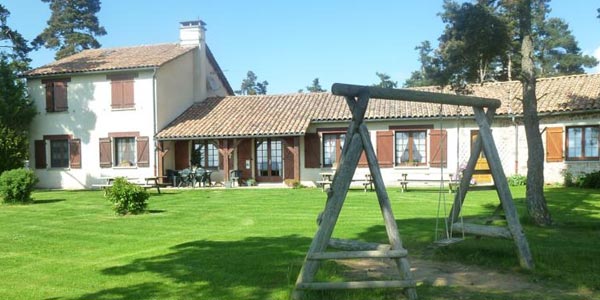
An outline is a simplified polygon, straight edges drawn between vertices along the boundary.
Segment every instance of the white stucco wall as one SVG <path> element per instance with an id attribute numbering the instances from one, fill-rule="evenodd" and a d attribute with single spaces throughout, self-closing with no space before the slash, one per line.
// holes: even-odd
<path id="1" fill-rule="evenodd" d="M 159 131 L 167 125 L 194 103 L 194 77 L 194 59 L 197 51 L 191 51 L 171 61 L 164 65 L 157 71 L 156 78 L 157 82 L 156 86 L 157 94 L 157 126 Z"/>
<path id="2" fill-rule="evenodd" d="M 31 167 L 34 168 L 34 141 L 43 139 L 43 135 L 50 135 L 71 134 L 75 138 L 81 139 L 81 169 L 57 168 L 35 169 L 36 173 L 40 179 L 39 188 L 61 188 L 70 189 L 89 188 L 92 184 L 104 182 L 100 177 L 119 176 L 126 176 L 134 178 L 141 178 L 153 175 L 155 162 L 153 152 L 153 113 L 152 70 L 137 71 L 138 76 L 134 79 L 134 99 L 135 105 L 134 109 L 116 110 L 111 109 L 111 85 L 105 74 L 84 74 L 71 77 L 67 90 L 68 112 L 46 112 L 45 103 L 45 88 L 40 79 L 28 80 L 28 87 L 38 112 L 31 126 L 30 143 L 30 151 L 32 159 Z M 99 168 L 99 139 L 107 137 L 110 132 L 139 132 L 139 136 L 148 136 L 150 140 L 150 167 L 144 168 L 137 167 L 127 168 Z"/>

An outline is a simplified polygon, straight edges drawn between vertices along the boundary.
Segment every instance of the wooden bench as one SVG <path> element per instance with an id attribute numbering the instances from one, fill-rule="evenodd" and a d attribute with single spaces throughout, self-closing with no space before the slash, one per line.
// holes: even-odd
<path id="1" fill-rule="evenodd" d="M 145 189 L 156 188 L 158 193 L 161 194 L 160 187 L 166 185 L 158 182 L 160 177 L 146 177 L 143 182 L 138 182 L 136 178 L 126 178 L 129 183 L 135 184 Z M 113 182 L 115 178 L 109 177 L 111 178 L 104 178 L 107 182 L 103 184 L 92 184 L 92 187 L 101 189 L 104 191 L 104 195 L 106 196 L 108 189 L 113 186 Z"/>
<path id="2" fill-rule="evenodd" d="M 401 174 L 402 178 L 398 180 L 401 188 L 401 192 L 408 191 L 408 184 L 411 182 L 434 183 L 439 183 L 437 184 L 444 183 L 442 184 L 448 183 L 448 189 L 449 193 L 454 193 L 458 188 L 461 183 L 453 178 L 453 174 L 448 174 L 450 179 L 446 180 L 433 178 L 408 178 L 408 173 Z"/>
<path id="3" fill-rule="evenodd" d="M 352 179 L 353 184 L 354 183 L 359 183 L 364 186 L 363 187 L 365 192 L 367 192 L 367 188 L 369 188 L 372 192 L 374 189 L 373 180 L 371 174 L 365 174 L 365 179 Z M 316 181 L 317 185 L 322 187 L 322 189 L 324 192 L 327 190 L 327 186 L 331 187 L 332 180 L 328 177 L 323 177 L 323 180 Z"/>

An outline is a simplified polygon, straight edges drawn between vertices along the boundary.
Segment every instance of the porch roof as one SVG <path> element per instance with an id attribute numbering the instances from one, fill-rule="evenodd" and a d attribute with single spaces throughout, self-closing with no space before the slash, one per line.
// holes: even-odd
<path id="1" fill-rule="evenodd" d="M 275 95 L 234 96 L 211 98 L 193 105 L 157 134 L 157 138 L 163 140 L 174 139 L 261 136 L 291 136 L 304 135 L 311 122 L 327 122 L 346 121 L 351 119 L 351 114 L 343 97 L 325 93 L 295 93 L 297 94 Z M 586 112 L 592 110 L 600 110 L 600 74 L 589 74 L 537 79 L 538 111 L 542 113 L 573 112 Z M 365 115 L 366 120 L 400 120 L 434 118 L 439 117 L 440 104 L 376 99 L 371 99 Z M 501 99 L 502 105 L 497 111 L 498 115 L 522 114 L 522 99 L 521 83 L 516 81 L 470 85 L 471 95 L 475 96 Z M 443 105 L 443 117 L 470 116 L 474 113 L 470 107 L 459 107 Z M 435 87 L 422 87 L 415 89 L 430 92 L 453 93 L 452 90 Z"/>

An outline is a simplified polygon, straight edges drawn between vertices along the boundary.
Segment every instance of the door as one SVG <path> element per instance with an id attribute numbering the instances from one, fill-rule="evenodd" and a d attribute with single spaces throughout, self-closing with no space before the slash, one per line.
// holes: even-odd
<path id="1" fill-rule="evenodd" d="M 492 183 L 492 178 L 491 171 L 484 153 L 482 150 L 477 161 L 472 178 L 474 179 L 477 184 L 487 184 Z M 479 132 L 478 130 L 471 130 L 471 152 L 473 151 L 473 147 L 476 139 Z"/>
<path id="2" fill-rule="evenodd" d="M 282 141 L 268 138 L 269 139 L 256 139 L 256 166 L 257 176 L 256 180 L 259 182 L 282 182 L 283 168 Z"/>

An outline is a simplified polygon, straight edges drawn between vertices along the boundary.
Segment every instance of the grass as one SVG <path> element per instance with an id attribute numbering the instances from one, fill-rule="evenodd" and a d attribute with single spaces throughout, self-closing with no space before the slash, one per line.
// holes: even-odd
<path id="1" fill-rule="evenodd" d="M 34 193 L 35 203 L 28 205 L 0 205 L 0 299 L 288 299 L 305 255 L 316 229 L 315 219 L 324 206 L 325 194 L 318 189 L 204 189 L 200 190 L 168 190 L 162 194 L 152 194 L 149 203 L 149 212 L 143 215 L 119 217 L 112 212 L 110 204 L 99 191 L 39 191 Z M 403 241 L 411 256 L 483 266 L 504 272 L 519 271 L 532 281 L 551 287 L 560 287 L 564 294 L 542 295 L 531 292 L 515 295 L 497 291 L 475 292 L 459 287 L 436 287 L 424 285 L 418 287 L 420 299 L 588 299 L 600 296 L 600 194 L 593 190 L 548 188 L 546 196 L 557 225 L 549 228 L 540 228 L 524 224 L 537 267 L 533 272 L 520 271 L 511 241 L 470 238 L 465 242 L 437 250 L 428 248 L 433 240 L 438 194 L 430 191 L 413 191 L 406 193 L 390 190 L 390 196 Z M 334 233 L 335 237 L 384 242 L 386 237 L 375 194 L 352 190 L 349 194 Z M 394 299 L 397 290 L 344 291 L 309 293 L 310 299 Z M 464 216 L 486 216 L 493 211 L 497 198 L 494 192 L 471 192 L 466 199 Z M 340 280 L 342 270 L 336 264 L 326 264 L 318 277 L 330 280 Z M 520 215 L 524 215 L 524 188 L 518 186 L 513 192 Z"/>

